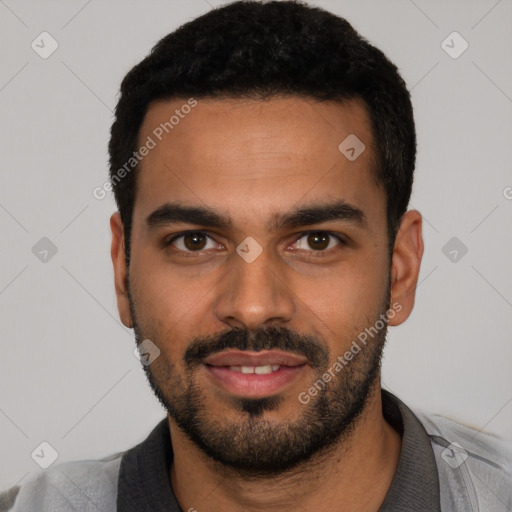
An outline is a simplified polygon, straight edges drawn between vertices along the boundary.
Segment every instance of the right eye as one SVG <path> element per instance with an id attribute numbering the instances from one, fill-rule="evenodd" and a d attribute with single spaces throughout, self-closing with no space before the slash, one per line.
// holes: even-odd
<path id="1" fill-rule="evenodd" d="M 208 248 L 208 240 L 213 244 L 213 240 L 207 233 L 200 231 L 188 231 L 174 236 L 165 244 L 171 246 L 179 251 L 188 252 L 199 252 L 205 250 L 211 249 L 217 246 L 214 244 Z"/>

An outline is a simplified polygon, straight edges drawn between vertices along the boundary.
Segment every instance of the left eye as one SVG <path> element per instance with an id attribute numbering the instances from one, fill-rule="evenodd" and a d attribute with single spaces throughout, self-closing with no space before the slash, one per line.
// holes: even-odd
<path id="1" fill-rule="evenodd" d="M 303 234 L 294 244 L 295 249 L 305 250 L 324 251 L 344 242 L 337 236 L 327 232 L 309 232 Z"/>

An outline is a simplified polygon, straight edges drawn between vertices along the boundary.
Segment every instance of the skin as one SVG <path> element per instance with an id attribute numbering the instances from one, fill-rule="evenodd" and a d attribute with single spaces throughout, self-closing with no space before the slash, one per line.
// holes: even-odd
<path id="1" fill-rule="evenodd" d="M 364 104 L 358 100 L 338 104 L 295 97 L 279 98 L 264 102 L 234 99 L 198 100 L 198 105 L 144 158 L 138 180 L 131 239 L 130 288 L 141 332 L 150 339 L 160 340 L 161 355 L 151 366 L 155 379 L 164 385 L 170 368 L 183 377 L 183 355 L 193 337 L 214 335 L 239 327 L 255 329 L 267 326 L 285 326 L 295 332 L 312 334 L 326 343 L 332 362 L 349 348 L 352 340 L 378 315 L 390 278 L 390 302 L 402 305 L 388 325 L 401 325 L 412 311 L 423 249 L 420 213 L 411 209 L 403 217 L 389 262 L 385 191 L 372 174 L 374 152 L 369 121 Z M 307 464 L 269 479 L 242 476 L 220 467 L 193 444 L 169 415 L 174 461 L 170 470 L 172 487 L 183 510 L 193 507 L 201 512 L 280 510 L 318 510 L 377 511 L 385 498 L 397 466 L 401 442 L 399 434 L 383 419 L 379 379 L 353 433 L 326 453 L 321 453 Z M 334 220 L 300 228 L 268 229 L 273 217 L 310 202 L 321 203 L 341 198 L 365 213 L 365 226 L 346 220 Z M 230 230 L 207 229 L 200 225 L 183 223 L 147 228 L 145 219 L 164 203 L 175 200 L 187 205 L 211 207 L 233 219 Z M 119 316 L 126 327 L 134 327 L 128 297 L 123 228 L 119 213 L 111 216 L 112 249 Z M 286 418 L 296 419 L 305 409 L 296 397 L 314 383 L 314 373 L 308 368 L 279 394 L 283 400 L 277 409 L 262 413 L 267 421 L 278 423 Z M 226 423 L 240 421 L 240 413 L 234 409 L 226 393 L 212 385 L 203 371 L 195 376 L 213 422 Z M 187 101 L 182 98 L 151 103 L 140 131 L 141 142 Z M 201 255 L 183 256 L 183 245 L 165 247 L 163 242 L 183 230 L 205 230 L 213 239 Z M 333 239 L 323 255 L 308 246 L 303 231 L 330 231 L 350 239 L 348 246 Z M 338 145 L 351 133 L 363 141 L 367 149 L 352 163 L 339 152 Z M 236 253 L 236 247 L 250 235 L 264 250 L 250 265 Z"/>

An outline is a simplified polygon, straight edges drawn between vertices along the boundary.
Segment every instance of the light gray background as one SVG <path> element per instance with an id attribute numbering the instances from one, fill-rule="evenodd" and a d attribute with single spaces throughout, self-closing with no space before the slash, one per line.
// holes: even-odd
<path id="1" fill-rule="evenodd" d="M 91 192 L 107 178 L 107 143 L 121 77 L 163 36 L 181 24 L 223 2 L 211 0 L 161 1 L 29 1 L 0 0 L 0 33 L 2 52 L 0 71 L 1 140 L 0 227 L 0 300 L 2 356 L 0 360 L 0 489 L 22 480 L 38 468 L 30 454 L 44 440 L 59 452 L 58 462 L 105 455 L 128 448 L 143 439 L 164 413 L 148 387 L 134 351 L 133 334 L 118 322 L 109 250 L 110 238 L 108 220 L 115 207 L 112 198 L 96 201 Z M 415 311 L 406 325 L 391 329 L 384 364 L 383 384 L 412 406 L 443 414 L 512 440 L 512 228 L 512 184 L 511 161 L 512 125 L 512 4 L 510 0 L 450 1 L 311 1 L 347 18 L 356 28 L 397 63 L 412 92 L 420 148 L 412 206 L 423 212 L 426 247 Z M 455 60 L 444 51 L 440 43 L 455 30 L 470 44 L 468 50 Z M 44 61 L 30 44 L 45 30 L 59 42 L 58 50 Z M 469 248 L 467 254 L 454 264 L 442 253 L 443 246 L 455 235 Z M 32 252 L 33 245 L 46 236 L 59 248 L 57 254 L 44 264 Z"/>

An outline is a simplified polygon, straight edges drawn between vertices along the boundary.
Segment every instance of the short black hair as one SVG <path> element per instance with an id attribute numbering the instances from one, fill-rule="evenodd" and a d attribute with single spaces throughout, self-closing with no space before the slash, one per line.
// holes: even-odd
<path id="1" fill-rule="evenodd" d="M 407 208 L 411 193 L 416 153 L 416 138 L 412 107 L 408 90 L 396 67 L 383 53 L 358 34 L 346 20 L 324 10 L 296 0 L 263 2 L 246 0 L 234 2 L 215 9 L 183 25 L 159 41 L 146 58 L 130 70 L 122 82 L 109 145 L 111 183 L 124 226 L 126 258 L 129 263 L 131 225 L 137 185 L 138 166 L 133 156 L 138 148 L 138 135 L 149 105 L 155 100 L 181 98 L 227 98 L 267 99 L 280 95 L 305 97 L 320 101 L 345 101 L 357 98 L 363 100 L 368 111 L 376 153 L 375 177 L 385 187 L 388 233 L 391 251 L 401 219 Z M 126 166 L 127 162 L 133 162 L 133 169 Z"/>

